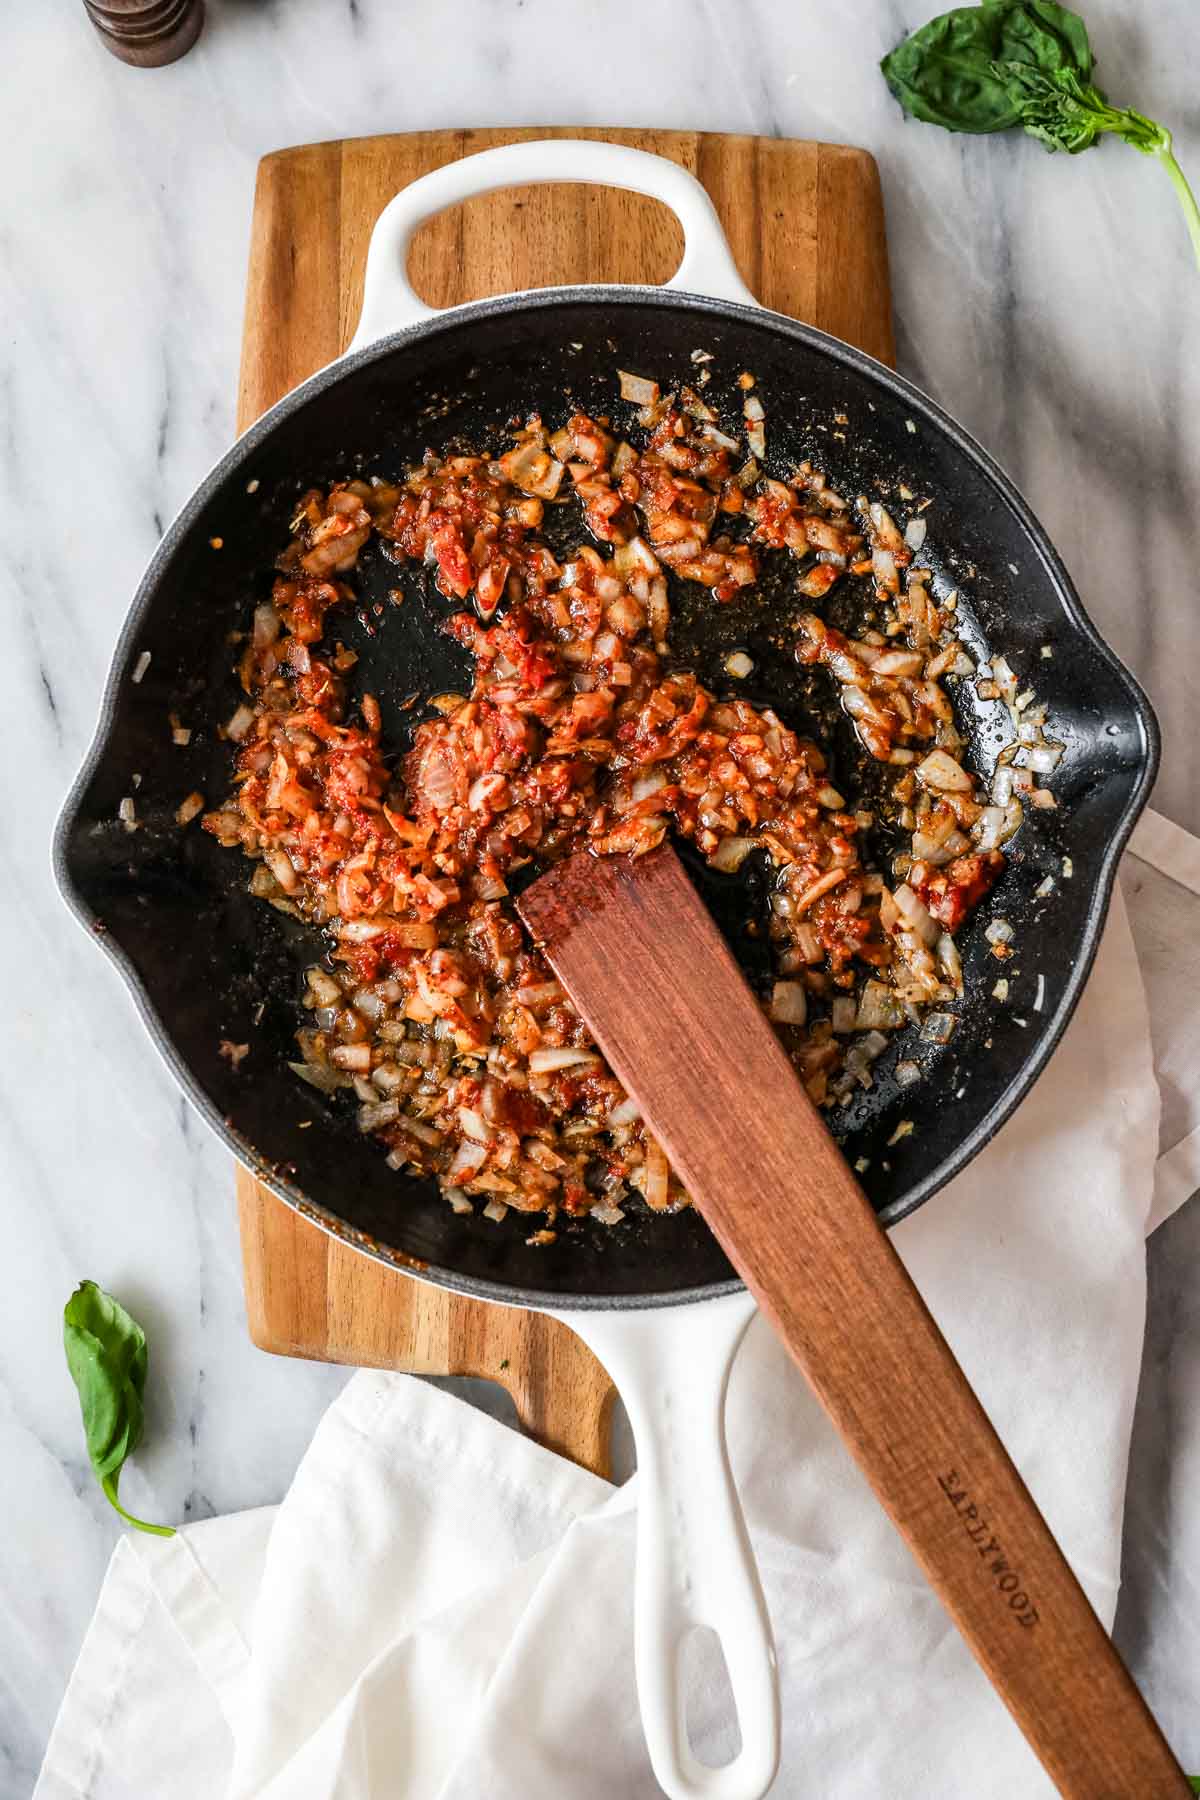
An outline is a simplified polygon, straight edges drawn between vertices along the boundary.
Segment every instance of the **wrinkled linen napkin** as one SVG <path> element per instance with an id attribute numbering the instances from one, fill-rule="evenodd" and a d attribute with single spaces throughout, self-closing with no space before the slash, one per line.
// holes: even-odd
<path id="1" fill-rule="evenodd" d="M 188 1526 L 170 1541 L 130 1534 L 118 1545 L 50 1743 L 34 1800 L 507 1800 L 608 1800 L 657 1794 L 642 1742 L 631 1663 L 635 1479 L 618 1491 L 417 1378 L 362 1372 L 326 1414 L 281 1506 Z M 1189 1094 L 1200 1059 L 1194 981 L 1200 966 L 1200 843 L 1153 815 L 1139 827 L 1088 990 L 1053 1061 L 1014 1120 L 947 1191 L 895 1230 L 893 1239 L 1106 1624 L 1115 1613 L 1126 1463 L 1143 1336 L 1145 1232 L 1200 1185 L 1200 1106 Z M 768 1327 L 755 1320 L 733 1371 L 728 1408 L 731 1449 L 779 1646 L 785 1724 L 777 1797 L 922 1800 L 1050 1795 L 1053 1790 Z M 734 1749 L 715 1671 L 700 1670 L 690 1719 L 701 1756 L 718 1762 Z"/>

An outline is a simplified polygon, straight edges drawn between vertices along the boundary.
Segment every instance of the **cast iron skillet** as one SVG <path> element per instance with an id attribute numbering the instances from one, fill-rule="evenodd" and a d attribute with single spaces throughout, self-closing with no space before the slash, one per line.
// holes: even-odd
<path id="1" fill-rule="evenodd" d="M 171 526 L 144 576 L 116 651 L 96 739 L 59 822 L 54 858 L 64 897 L 121 970 L 161 1052 L 208 1123 L 275 1193 L 345 1239 L 446 1286 L 497 1300 L 565 1307 L 641 1307 L 716 1296 L 739 1286 L 699 1217 L 631 1214 L 615 1229 L 585 1221 L 549 1247 L 527 1247 L 528 1221 L 513 1212 L 502 1225 L 455 1216 L 430 1184 L 395 1175 L 341 1106 L 328 1104 L 289 1073 L 302 966 L 320 952 L 317 937 L 247 895 L 248 863 L 173 818 L 181 797 L 198 788 L 212 804 L 229 789 L 230 754 L 215 730 L 237 703 L 229 634 L 246 628 L 255 599 L 267 593 L 295 499 L 308 486 L 355 473 L 397 475 L 429 448 L 493 446 L 510 418 L 536 410 L 556 425 L 575 407 L 621 416 L 613 373 L 619 366 L 652 376 L 666 389 L 696 378 L 693 349 L 712 352 L 710 398 L 726 419 L 740 414 L 739 371 L 753 370 L 768 413 L 768 464 L 777 474 L 811 456 L 844 493 L 896 498 L 900 484 L 932 500 L 926 549 L 939 595 L 957 587 L 962 635 L 977 658 L 999 652 L 1050 707 L 1050 733 L 1068 746 L 1052 784 L 1060 810 L 1032 815 L 1010 847 L 1008 872 L 962 936 L 966 989 L 957 1036 L 942 1050 L 898 1036 L 877 1068 L 876 1086 L 831 1120 L 885 1224 L 901 1219 L 964 1167 L 1012 1112 L 1042 1070 L 1070 1018 L 1096 950 L 1119 854 L 1148 795 L 1157 763 L 1157 728 L 1146 698 L 1091 625 L 1063 565 L 1021 496 L 987 454 L 928 398 L 875 360 L 810 328 L 745 304 L 662 290 L 592 287 L 507 297 L 459 308 L 352 352 L 281 401 L 222 458 Z M 749 650 L 755 673 L 738 691 L 833 744 L 835 780 L 861 792 L 860 763 L 823 678 L 797 668 L 792 621 L 803 606 L 786 578 L 722 609 L 689 587 L 672 593 L 674 657 L 719 690 L 731 688 L 722 664 L 733 647 Z M 399 712 L 402 700 L 464 686 L 466 659 L 436 628 L 450 609 L 421 573 L 399 572 L 372 546 L 355 576 L 364 605 L 336 626 L 383 706 L 390 748 L 400 754 L 424 707 Z M 741 880 L 696 873 L 753 981 L 766 976 L 761 943 L 745 932 L 747 896 Z M 984 767 L 1011 735 L 1006 714 L 957 683 L 962 722 Z M 990 997 L 998 973 L 983 928 L 1002 914 L 1016 930 L 1007 1006 Z M 920 1087 L 901 1091 L 891 1072 L 907 1056 L 923 1067 Z M 172 746 L 167 717 L 173 711 L 194 733 L 187 749 Z M 223 1039 L 253 1046 L 237 1072 L 218 1050 Z M 117 819 L 122 797 L 133 797 L 140 828 L 130 834 Z M 904 1117 L 916 1131 L 889 1144 Z"/>

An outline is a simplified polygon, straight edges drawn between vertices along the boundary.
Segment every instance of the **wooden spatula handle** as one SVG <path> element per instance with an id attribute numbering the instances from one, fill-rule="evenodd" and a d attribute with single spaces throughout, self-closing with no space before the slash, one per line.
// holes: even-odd
<path id="1" fill-rule="evenodd" d="M 817 1113 L 672 850 L 665 847 L 638 862 L 575 857 L 532 886 L 520 904 L 527 922 L 729 1256 L 804 1373 L 963 1634 L 1060 1790 L 1074 1800 L 1162 1800 L 1191 1793 L 1188 1783 L 942 1336 Z"/>

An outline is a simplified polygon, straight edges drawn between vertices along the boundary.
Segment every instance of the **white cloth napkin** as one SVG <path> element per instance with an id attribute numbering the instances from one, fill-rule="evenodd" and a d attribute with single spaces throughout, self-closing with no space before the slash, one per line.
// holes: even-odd
<path id="1" fill-rule="evenodd" d="M 443 1392 L 411 1377 L 358 1373 L 324 1419 L 282 1505 L 188 1527 L 168 1541 L 129 1534 L 117 1548 L 47 1752 L 34 1800 L 410 1800 L 608 1800 L 657 1794 L 641 1739 L 632 1671 L 633 1482 L 616 1491 Z M 963 1176 L 894 1233 L 895 1242 L 1106 1624 L 1115 1611 L 1126 1460 L 1144 1327 L 1144 1231 L 1200 1184 L 1200 1120 L 1185 1077 L 1200 1065 L 1200 1033 L 1182 976 L 1200 961 L 1200 844 L 1158 819 L 1141 826 L 1124 878 L 1139 951 L 1118 895 L 1092 979 L 1068 1034 L 1021 1111 Z M 1050 1795 L 1053 1790 L 769 1330 L 756 1320 L 736 1364 L 728 1402 L 731 1448 L 779 1645 L 785 1724 L 777 1797 L 912 1800 Z M 692 1734 L 709 1761 L 732 1749 L 717 1678 L 699 1671 Z M 1155 1079 L 1143 976 L 1154 1012 Z"/>

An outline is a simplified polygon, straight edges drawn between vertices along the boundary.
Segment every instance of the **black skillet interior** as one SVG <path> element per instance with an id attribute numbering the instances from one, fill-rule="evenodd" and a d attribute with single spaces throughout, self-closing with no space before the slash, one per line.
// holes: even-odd
<path id="1" fill-rule="evenodd" d="M 1020 498 L 973 442 L 920 395 L 861 354 L 775 316 L 667 295 L 596 289 L 479 304 L 424 332 L 403 336 L 311 381 L 237 443 L 175 523 L 149 568 L 119 649 L 96 745 L 59 825 L 58 868 L 66 897 L 120 964 L 161 1048 L 202 1112 L 274 1189 L 333 1229 L 383 1255 L 425 1263 L 432 1278 L 492 1297 L 607 1305 L 683 1299 L 732 1280 L 725 1259 L 695 1214 L 663 1219 L 633 1209 L 615 1229 L 584 1221 L 549 1247 L 527 1247 L 528 1220 L 512 1212 L 502 1224 L 456 1216 L 430 1186 L 390 1172 L 377 1146 L 357 1134 L 351 1108 L 328 1103 L 289 1073 L 302 967 L 322 949 L 315 935 L 246 895 L 247 862 L 173 819 L 181 797 L 198 788 L 212 803 L 228 790 L 229 749 L 214 729 L 237 705 L 229 634 L 245 628 L 255 599 L 267 594 L 295 499 L 307 486 L 352 473 L 398 475 L 429 447 L 487 447 L 502 440 L 506 423 L 535 409 L 556 425 L 576 406 L 626 419 L 613 371 L 624 366 L 671 387 L 697 377 L 692 350 L 711 352 L 709 399 L 732 422 L 740 417 L 739 371 L 753 370 L 767 410 L 768 464 L 778 474 L 810 456 L 847 496 L 866 491 L 909 515 L 900 487 L 931 501 L 925 550 L 939 593 L 957 588 L 962 635 L 976 656 L 999 652 L 1050 707 L 1049 734 L 1068 746 L 1053 783 L 1061 810 L 1033 815 L 1013 842 L 1007 874 L 963 936 L 966 994 L 955 1039 L 944 1049 L 897 1037 L 880 1063 L 875 1086 L 830 1120 L 882 1218 L 890 1224 L 927 1198 L 985 1143 L 1034 1079 L 1065 1025 L 1095 950 L 1118 852 L 1150 787 L 1156 755 L 1155 721 L 1136 685 L 1094 633 L 1059 562 Z M 848 793 L 865 792 L 862 766 L 823 678 L 801 672 L 792 655 L 795 616 L 807 606 L 784 578 L 722 609 L 699 591 L 673 594 L 674 657 L 719 691 L 734 688 L 723 666 L 733 648 L 749 651 L 755 670 L 737 690 L 832 744 L 834 780 Z M 449 609 L 422 571 L 401 573 L 373 547 L 360 560 L 361 611 L 338 624 L 380 702 L 397 753 L 423 708 L 403 701 L 466 685 L 466 658 L 436 628 Z M 753 981 L 766 977 L 762 938 L 749 934 L 747 882 L 692 868 Z M 958 682 L 956 699 L 984 766 L 1011 736 L 1006 714 Z M 1001 970 L 983 936 L 988 919 L 1003 915 L 1016 929 L 1016 956 Z M 903 1058 L 921 1065 L 920 1085 L 900 1089 L 892 1071 Z M 219 1053 L 222 1039 L 252 1046 L 238 1071 Z M 123 797 L 133 797 L 139 826 L 129 833 L 116 816 Z M 168 714 L 193 729 L 187 748 L 172 746 Z M 1011 984 L 1007 1005 L 990 994 L 1001 972 Z"/>

